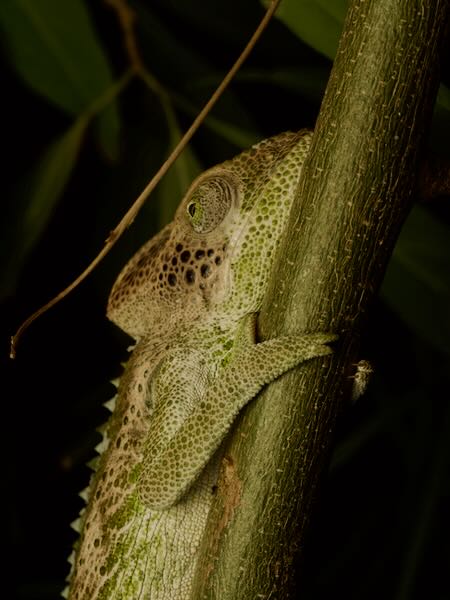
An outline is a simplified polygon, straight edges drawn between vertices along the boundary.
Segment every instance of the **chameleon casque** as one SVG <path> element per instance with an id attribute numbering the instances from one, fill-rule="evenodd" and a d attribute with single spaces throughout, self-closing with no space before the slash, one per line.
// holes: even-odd
<path id="1" fill-rule="evenodd" d="M 188 600 L 197 560 L 197 551 L 208 516 L 221 459 L 220 445 L 238 413 L 266 384 L 303 361 L 332 352 L 326 344 L 337 337 L 330 334 L 284 336 L 257 344 L 254 324 L 266 289 L 274 254 L 284 231 L 303 162 L 310 146 L 311 132 L 283 133 L 262 142 L 234 158 L 206 171 L 193 182 L 178 208 L 173 221 L 141 248 L 118 277 L 109 299 L 107 316 L 137 341 L 118 386 L 118 394 L 109 404 L 113 412 L 106 426 L 95 473 L 83 496 L 88 502 L 76 525 L 81 534 L 70 562 L 72 567 L 65 596 L 73 600 Z"/>

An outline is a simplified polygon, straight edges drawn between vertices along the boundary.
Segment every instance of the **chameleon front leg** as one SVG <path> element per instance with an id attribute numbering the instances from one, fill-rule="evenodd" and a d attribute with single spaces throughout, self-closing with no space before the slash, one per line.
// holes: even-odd
<path id="1" fill-rule="evenodd" d="M 337 340 L 337 335 L 321 333 L 299 336 L 282 336 L 260 343 L 255 343 L 254 328 L 254 315 L 248 315 L 241 322 L 232 356 L 218 372 L 189 415 L 173 436 L 157 455 L 153 452 L 145 455 L 138 484 L 140 500 L 151 508 L 160 510 L 169 508 L 180 500 L 199 475 L 221 443 L 240 410 L 266 385 L 288 370 L 309 359 L 329 354 L 333 350 L 324 344 Z"/>

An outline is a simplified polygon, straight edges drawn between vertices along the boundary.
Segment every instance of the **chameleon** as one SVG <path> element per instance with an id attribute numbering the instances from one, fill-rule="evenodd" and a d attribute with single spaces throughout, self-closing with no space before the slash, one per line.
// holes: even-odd
<path id="1" fill-rule="evenodd" d="M 275 254 L 286 225 L 299 176 L 311 143 L 312 133 L 304 130 L 296 133 L 287 132 L 265 140 L 229 160 L 204 172 L 191 184 L 171 222 L 141 248 L 121 272 L 112 289 L 108 302 L 107 317 L 137 341 L 118 384 L 117 394 L 107 405 L 113 411 L 104 429 L 95 471 L 82 495 L 88 503 L 73 526 L 80 534 L 72 555 L 69 584 L 63 595 L 71 600 L 189 600 L 196 565 L 198 550 L 215 490 L 222 457 L 222 442 L 242 408 L 267 384 L 304 361 L 329 354 L 336 335 L 325 333 L 287 335 L 258 342 L 256 323 Z"/>

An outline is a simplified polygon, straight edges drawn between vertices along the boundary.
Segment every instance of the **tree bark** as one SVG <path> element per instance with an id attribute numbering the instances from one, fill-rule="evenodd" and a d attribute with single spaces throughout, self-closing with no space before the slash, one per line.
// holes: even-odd
<path id="1" fill-rule="evenodd" d="M 450 5 L 447 0 L 352 0 L 317 124 L 311 152 L 304 166 L 287 233 L 281 245 L 273 272 L 272 282 L 259 319 L 259 332 L 261 340 L 285 333 L 331 331 L 340 335 L 333 357 L 313 361 L 281 377 L 244 411 L 228 442 L 221 475 L 203 542 L 192 599 L 239 600 L 293 598 L 294 579 L 292 566 L 302 548 L 316 490 L 329 454 L 335 420 L 343 399 L 349 396 L 361 325 L 382 280 L 392 250 L 412 201 L 421 157 L 439 81 L 439 55 L 448 27 Z"/>

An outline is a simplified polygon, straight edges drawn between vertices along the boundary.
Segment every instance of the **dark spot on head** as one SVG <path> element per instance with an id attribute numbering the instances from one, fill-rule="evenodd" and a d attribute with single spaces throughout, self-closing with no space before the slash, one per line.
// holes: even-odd
<path id="1" fill-rule="evenodd" d="M 176 245 L 176 250 L 177 252 L 181 252 L 183 248 L 182 243 L 181 245 L 180 243 Z"/>
<path id="2" fill-rule="evenodd" d="M 201 267 L 200 272 L 201 270 L 201 276 L 204 278 L 210 277 L 209 276 L 211 272 L 211 268 L 209 265 L 205 264 L 204 263 Z"/>
<path id="3" fill-rule="evenodd" d="M 163 275 L 161 272 L 158 277 L 159 280 L 162 280 L 163 279 Z"/>
<path id="4" fill-rule="evenodd" d="M 168 267 L 168 266 L 167 264 L 163 264 L 163 271 L 167 271 Z"/>
<path id="5" fill-rule="evenodd" d="M 182 252 L 180 257 L 181 261 L 181 262 L 185 263 L 189 261 L 191 255 L 190 251 L 186 250 Z"/>
<path id="6" fill-rule="evenodd" d="M 205 253 L 203 250 L 197 250 L 195 253 L 195 258 L 198 260 L 204 257 Z"/>
<path id="7" fill-rule="evenodd" d="M 189 284 L 193 284 L 195 281 L 195 272 L 191 269 L 187 269 L 185 276 L 186 282 Z"/>
<path id="8" fill-rule="evenodd" d="M 178 261 L 177 257 L 175 256 L 173 257 L 171 262 L 173 266 L 177 265 Z"/>
<path id="9" fill-rule="evenodd" d="M 215 264 L 218 265 L 220 265 L 222 261 L 222 258 L 220 256 L 216 256 L 215 260 Z"/>
<path id="10" fill-rule="evenodd" d="M 176 275 L 172 273 L 171 272 L 168 276 L 168 284 L 173 287 L 174 286 L 176 285 L 177 279 Z"/>
<path id="11" fill-rule="evenodd" d="M 208 257 L 212 257 L 214 254 L 214 250 L 212 249 L 208 249 L 207 251 L 207 255 Z"/>

